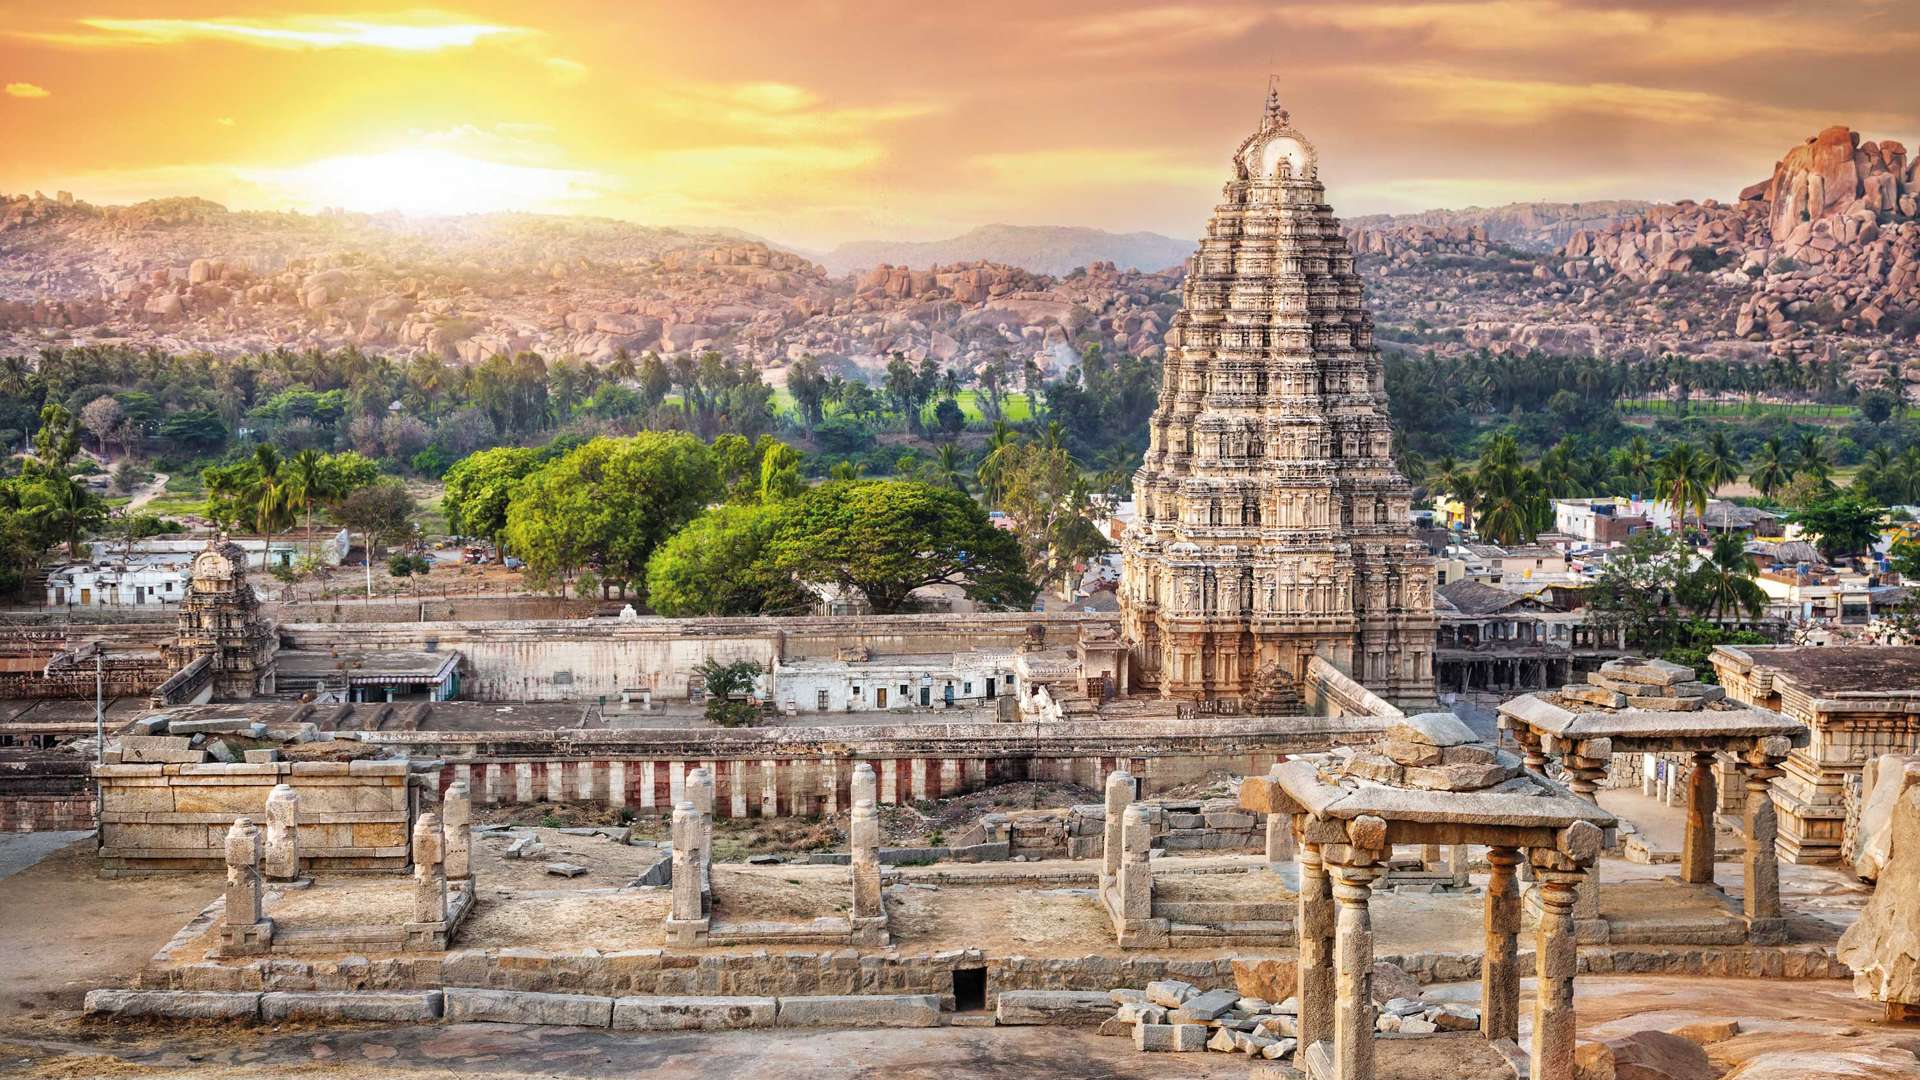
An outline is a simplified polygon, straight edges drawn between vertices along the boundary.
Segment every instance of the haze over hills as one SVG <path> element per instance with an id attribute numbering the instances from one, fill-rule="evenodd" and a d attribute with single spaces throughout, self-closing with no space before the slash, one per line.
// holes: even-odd
<path id="1" fill-rule="evenodd" d="M 895 241 L 864 241 L 841 244 L 818 258 L 831 274 L 845 273 L 886 264 L 917 269 L 984 261 L 1051 275 L 1062 275 L 1096 262 L 1111 262 L 1118 268 L 1153 272 L 1181 266 L 1194 249 L 1196 243 L 1149 232 L 1114 233 L 1092 228 L 1059 226 L 1019 226 L 992 223 L 944 240 L 921 242 Z"/>
<path id="2" fill-rule="evenodd" d="M 36 195 L 0 197 L 0 348 L 31 354 L 42 347 L 107 342 L 211 353 L 352 346 L 397 357 L 425 353 L 468 364 L 501 351 L 603 359 L 621 352 L 722 350 L 771 368 L 806 354 L 870 366 L 895 352 L 963 367 L 1002 357 L 1063 362 L 1088 340 L 1147 357 L 1159 354 L 1192 244 L 1161 235 L 1065 227 L 989 225 L 943 241 L 845 244 L 817 260 L 720 229 L 659 229 L 617 220 L 510 214 L 418 219 L 394 215 L 233 212 L 201 199 L 163 199 L 122 208 Z M 1833 126 L 1783 155 L 1770 174 L 1729 202 L 1599 200 L 1356 217 L 1345 222 L 1385 347 L 1444 354 L 1542 352 L 1633 360 L 1671 354 L 1738 363 L 1805 358 L 1842 360 L 1881 378 L 1919 380 L 1920 283 L 1920 179 L 1903 146 Z"/>

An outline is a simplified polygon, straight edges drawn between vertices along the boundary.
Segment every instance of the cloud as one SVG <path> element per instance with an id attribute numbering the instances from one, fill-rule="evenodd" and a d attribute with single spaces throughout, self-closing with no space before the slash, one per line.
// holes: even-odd
<path id="1" fill-rule="evenodd" d="M 12 82 L 5 85 L 5 93 L 10 97 L 25 99 L 40 99 L 52 96 L 50 91 L 33 83 L 25 82 Z"/>
<path id="2" fill-rule="evenodd" d="M 1106 56 L 1169 51 L 1193 45 L 1216 43 L 1241 37 L 1266 20 L 1266 13 L 1252 9 L 1237 10 L 1218 4 L 1212 6 L 1190 5 L 1153 6 L 1130 11 L 1090 13 L 1056 21 L 1054 34 L 1075 52 Z"/>
<path id="3" fill-rule="evenodd" d="M 576 85 L 584 81 L 590 73 L 590 67 L 580 62 L 566 57 L 555 56 L 545 58 L 542 62 L 555 83 L 564 86 Z"/>
<path id="4" fill-rule="evenodd" d="M 211 41 L 290 50 L 361 48 L 406 52 L 427 52 L 471 47 L 484 40 L 532 34 L 521 27 L 462 21 L 435 12 L 393 16 L 290 15 L 276 18 L 158 18 L 134 19 L 91 17 L 77 20 L 86 31 L 24 34 L 20 35 L 57 44 L 88 46 L 166 46 Z"/>
<path id="5" fill-rule="evenodd" d="M 487 160 L 433 147 L 331 157 L 289 167 L 233 168 L 235 178 L 266 193 L 270 200 L 303 207 L 333 207 L 370 212 L 396 211 L 427 215 L 473 213 L 507 209 L 558 212 L 575 209 L 598 194 L 603 182 L 594 172 L 534 166 Z"/>
<path id="6" fill-rule="evenodd" d="M 968 160 L 991 173 L 996 183 L 1016 185 L 1025 190 L 1050 187 L 1100 188 L 1143 185 L 1205 190 L 1217 187 L 1229 178 L 1228 149 L 1220 154 L 1221 161 L 1216 168 L 1184 162 L 1155 150 L 1093 149 L 1051 149 L 978 154 Z"/>

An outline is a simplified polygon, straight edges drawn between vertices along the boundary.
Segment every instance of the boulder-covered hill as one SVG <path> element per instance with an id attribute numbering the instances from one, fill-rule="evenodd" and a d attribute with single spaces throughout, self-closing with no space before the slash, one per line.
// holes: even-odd
<path id="1" fill-rule="evenodd" d="M 1519 202 L 1488 208 L 1472 206 L 1461 209 L 1436 209 L 1417 213 L 1364 215 L 1342 219 L 1347 228 L 1383 232 L 1413 228 L 1440 230 L 1483 229 L 1488 242 L 1530 252 L 1548 252 L 1565 243 L 1576 231 L 1601 229 L 1650 209 L 1655 204 L 1639 200 L 1597 200 L 1573 203 Z"/>
<path id="2" fill-rule="evenodd" d="M 1180 240 L 1150 232 L 1114 233 L 1091 228 L 1056 226 L 1020 226 L 996 224 L 981 226 L 949 239 L 921 242 L 897 241 L 862 241 L 843 244 L 818 257 L 830 273 L 841 274 L 887 264 L 925 270 L 934 266 L 983 262 L 1016 267 L 1035 273 L 1063 276 L 1078 268 L 1108 262 L 1120 268 L 1151 272 L 1180 267 L 1197 246 L 1194 240 Z"/>
<path id="3" fill-rule="evenodd" d="M 721 230 L 665 230 L 609 220 L 500 214 L 439 218 L 344 214 L 236 213 L 200 199 L 167 199 L 126 207 L 103 207 L 38 194 L 0 198 L 0 352 L 30 355 L 45 347 L 108 343 L 217 354 L 350 346 L 389 356 L 430 355 L 465 363 L 523 350 L 600 361 L 621 353 L 726 351 L 771 369 L 806 354 L 880 367 L 893 352 L 959 366 L 1038 356 L 1068 362 L 1067 343 L 1087 335 L 1139 355 L 1156 355 L 1178 299 L 1179 274 L 1122 270 L 1099 260 L 1062 278 L 983 261 L 913 269 L 881 265 L 836 277 L 805 257 Z"/>

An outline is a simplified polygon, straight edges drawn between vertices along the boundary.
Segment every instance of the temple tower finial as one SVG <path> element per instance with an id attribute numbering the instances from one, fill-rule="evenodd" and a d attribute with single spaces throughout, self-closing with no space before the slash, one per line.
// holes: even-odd
<path id="1" fill-rule="evenodd" d="M 1268 129 L 1287 126 L 1290 116 L 1281 104 L 1277 86 L 1277 75 L 1270 75 L 1268 90 L 1265 103 L 1262 129 Z"/>

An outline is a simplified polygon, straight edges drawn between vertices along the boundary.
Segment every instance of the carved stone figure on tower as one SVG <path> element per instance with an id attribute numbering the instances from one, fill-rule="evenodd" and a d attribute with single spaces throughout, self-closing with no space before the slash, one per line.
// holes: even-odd
<path id="1" fill-rule="evenodd" d="M 1135 492 L 1143 511 L 1123 539 L 1122 624 L 1142 683 L 1182 700 L 1255 700 L 1268 668 L 1299 684 L 1313 655 L 1329 661 L 1389 700 L 1416 703 L 1431 701 L 1434 628 L 1430 560 L 1411 534 L 1411 487 L 1390 458 L 1391 435 L 1381 365 L 1352 257 L 1318 177 L 1318 154 L 1271 93 L 1259 129 L 1237 149 L 1222 200 L 1188 266 L 1182 308 L 1169 328 L 1162 386 Z M 1267 603 L 1238 602 L 1240 581 L 1261 581 Z M 1194 582 L 1218 582 L 1218 603 L 1195 604 Z"/>

